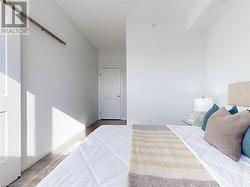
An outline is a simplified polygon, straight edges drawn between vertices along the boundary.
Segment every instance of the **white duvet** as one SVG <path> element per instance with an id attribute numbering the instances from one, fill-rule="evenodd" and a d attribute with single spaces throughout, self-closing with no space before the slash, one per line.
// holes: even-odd
<path id="1" fill-rule="evenodd" d="M 54 170 L 45 178 L 40 182 L 39 187 L 120 187 L 127 187 L 128 163 L 130 155 L 130 147 L 132 131 L 131 126 L 102 126 L 88 136 L 82 144 L 75 150 Z M 181 126 L 175 126 L 167 125 L 186 145 L 220 185 L 223 187 L 250 187 L 250 159 L 242 156 L 239 162 L 234 161 L 203 140 L 203 132 L 199 127 Z"/>

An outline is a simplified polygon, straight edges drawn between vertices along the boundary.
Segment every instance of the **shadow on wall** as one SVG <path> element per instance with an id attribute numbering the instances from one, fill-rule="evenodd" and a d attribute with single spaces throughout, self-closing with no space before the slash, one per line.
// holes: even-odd
<path id="1" fill-rule="evenodd" d="M 22 136 L 22 157 L 23 169 L 29 166 L 53 150 L 54 150 L 60 146 L 68 140 L 77 135 L 81 132 L 85 133 L 87 122 L 81 122 L 75 119 L 70 115 L 66 113 L 54 106 L 55 103 L 46 104 L 46 100 L 43 100 L 43 96 L 38 97 L 25 89 L 22 89 L 22 126 L 21 130 Z M 2 75 L 6 72 L 2 70 L 6 68 L 0 68 L 0 78 L 7 77 Z M 8 78 L 15 82 L 15 75 L 10 74 Z M 63 108 L 67 111 L 66 107 Z M 19 84 L 21 82 L 16 82 Z"/>
<path id="2" fill-rule="evenodd" d="M 96 117 L 89 119 L 85 113 L 80 114 L 78 111 L 84 111 L 77 107 L 81 107 L 81 102 L 84 106 L 84 102 L 79 97 L 79 104 L 75 104 L 76 99 L 71 100 L 67 97 L 63 97 L 65 93 L 59 96 L 57 91 L 52 89 L 47 89 L 48 93 L 42 91 L 43 86 L 37 85 L 38 91 L 33 93 L 26 89 L 24 84 L 22 91 L 22 169 L 25 169 L 50 152 L 63 144 L 81 132 L 85 133 L 85 127 L 94 121 L 90 121 Z M 53 87 L 53 83 L 49 83 Z M 67 87 L 66 85 L 63 86 Z"/>
<path id="3" fill-rule="evenodd" d="M 82 97 L 84 97 L 84 93 L 79 93 L 79 91 L 84 92 L 85 87 L 76 90 L 68 85 L 63 85 L 56 81 L 55 80 L 51 81 L 44 79 L 40 82 L 36 82 L 36 79 L 31 80 L 26 78 L 22 85 L 21 96 L 22 94 L 22 103 L 21 107 L 22 111 L 22 125 L 21 129 L 22 137 L 21 143 L 22 147 L 22 170 L 26 169 L 46 155 L 60 146 L 81 132 L 85 134 L 85 127 L 97 119 L 97 113 L 91 115 L 89 111 L 84 112 L 85 108 L 92 104 L 90 107 L 95 108 L 96 102 L 95 100 L 86 103 Z M 27 80 L 33 81 L 33 92 L 31 89 L 27 89 Z M 14 74 L 10 74 L 8 78 L 16 82 L 16 78 Z M 0 78 L 5 73 L 4 68 L 0 68 Z M 40 71 L 41 75 L 48 72 L 42 70 Z M 57 84 L 61 84 L 58 89 Z M 64 90 L 64 94 L 59 94 Z M 64 79 L 68 79 L 66 75 Z M 65 88 L 69 88 L 68 92 Z M 92 97 L 94 99 L 94 93 Z"/>
<path id="4" fill-rule="evenodd" d="M 23 95 L 22 114 L 23 112 L 22 119 L 22 161 L 24 169 L 32 164 L 44 156 L 48 153 L 57 148 L 80 132 L 84 132 L 86 123 L 80 122 L 55 107 L 48 104 L 43 100 L 38 98 L 27 90 Z"/>
<path id="5" fill-rule="evenodd" d="M 73 35 L 65 36 L 68 44 L 65 46 L 53 40 L 42 33 L 34 27 L 31 27 L 29 36 L 22 36 L 22 125 L 22 133 L 28 136 L 22 135 L 22 168 L 24 169 L 31 165 L 38 160 L 85 129 L 85 126 L 90 124 L 97 120 L 98 116 L 98 104 L 97 99 L 98 81 L 96 51 L 84 40 L 76 36 L 72 39 Z M 35 147 L 35 157 L 29 155 L 29 147 Z M 68 31 L 64 30 L 64 34 Z"/>

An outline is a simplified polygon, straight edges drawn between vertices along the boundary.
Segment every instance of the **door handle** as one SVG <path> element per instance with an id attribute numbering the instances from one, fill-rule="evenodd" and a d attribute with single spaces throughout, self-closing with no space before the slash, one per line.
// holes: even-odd
<path id="1" fill-rule="evenodd" d="M 120 95 L 116 96 L 120 98 L 122 96 Z"/>

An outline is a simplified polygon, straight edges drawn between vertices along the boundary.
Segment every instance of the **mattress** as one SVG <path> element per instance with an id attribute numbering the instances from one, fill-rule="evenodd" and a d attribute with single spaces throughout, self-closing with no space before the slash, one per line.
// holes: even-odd
<path id="1" fill-rule="evenodd" d="M 88 136 L 82 144 L 77 148 L 46 177 L 39 183 L 38 187 L 69 187 L 67 186 L 76 187 L 82 186 L 87 187 L 127 187 L 128 171 L 128 163 L 130 156 L 130 150 L 132 131 L 131 126 L 102 126 Z M 203 132 L 199 127 L 167 125 L 185 144 L 219 184 L 223 187 L 250 187 L 250 159 L 246 157 L 242 156 L 239 162 L 235 162 L 215 148 L 203 140 Z"/>

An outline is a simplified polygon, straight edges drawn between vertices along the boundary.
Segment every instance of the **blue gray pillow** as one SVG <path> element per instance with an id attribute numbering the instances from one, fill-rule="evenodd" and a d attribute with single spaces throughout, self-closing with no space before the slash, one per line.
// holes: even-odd
<path id="1" fill-rule="evenodd" d="M 235 106 L 234 106 L 228 111 L 231 115 L 235 115 L 234 114 L 238 113 L 238 108 Z"/>
<path id="2" fill-rule="evenodd" d="M 201 128 L 205 131 L 207 124 L 208 120 L 212 114 L 213 114 L 220 109 L 219 106 L 218 107 L 215 103 L 212 108 L 204 115 Z"/>
<path id="3" fill-rule="evenodd" d="M 243 139 L 242 146 L 242 151 L 243 155 L 244 155 L 250 158 L 250 128 L 248 128 L 248 130 L 245 135 Z"/>

